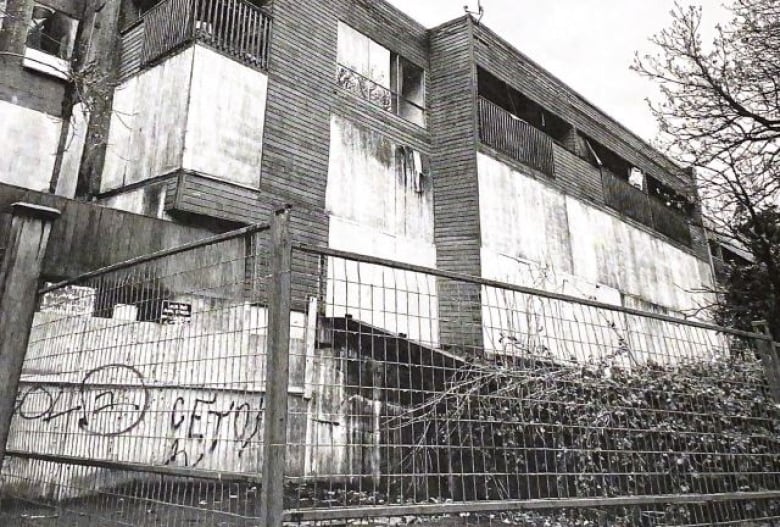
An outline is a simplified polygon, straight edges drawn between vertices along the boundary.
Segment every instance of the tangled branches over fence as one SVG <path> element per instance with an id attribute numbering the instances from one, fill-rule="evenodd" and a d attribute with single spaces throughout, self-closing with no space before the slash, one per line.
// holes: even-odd
<path id="1" fill-rule="evenodd" d="M 629 370 L 609 367 L 605 362 L 558 364 L 550 362 L 520 365 L 471 363 L 452 376 L 445 391 L 397 416 L 388 418 L 390 428 L 401 428 L 415 446 L 405 455 L 406 470 L 419 474 L 417 485 L 435 485 L 456 500 L 572 498 L 743 492 L 777 488 L 778 480 L 771 467 L 780 465 L 780 414 L 763 389 L 760 363 L 750 356 L 664 366 L 649 364 Z M 432 482 L 430 474 L 450 474 Z M 687 520 L 664 516 L 665 521 Z"/>

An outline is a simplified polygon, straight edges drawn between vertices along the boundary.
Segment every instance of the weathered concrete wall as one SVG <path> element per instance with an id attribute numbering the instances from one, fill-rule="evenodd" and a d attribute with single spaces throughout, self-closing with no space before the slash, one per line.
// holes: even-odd
<path id="1" fill-rule="evenodd" d="M 707 299 L 694 292 L 712 283 L 711 272 L 707 263 L 612 215 L 568 196 L 484 154 L 478 156 L 480 196 L 480 215 L 483 228 L 482 240 L 483 266 L 491 259 L 506 261 L 505 269 L 494 266 L 482 273 L 484 277 L 518 282 L 516 266 L 519 261 L 560 276 L 571 275 L 579 282 L 612 289 L 673 311 L 684 311 L 705 303 Z"/>
<path id="2" fill-rule="evenodd" d="M 267 76 L 199 45 L 195 45 L 126 81 L 116 89 L 104 171 L 101 183 L 101 193 L 183 169 L 198 172 L 243 185 L 255 187 L 259 184 L 267 84 Z"/>
<path id="3" fill-rule="evenodd" d="M 104 192 L 181 169 L 187 116 L 188 97 L 194 52 L 194 48 L 189 48 L 116 87 L 105 161 L 100 190 Z"/>
<path id="4" fill-rule="evenodd" d="M 75 197 L 80 166 L 86 140 L 89 115 L 83 103 L 78 103 L 74 107 L 71 115 L 60 168 L 55 189 L 57 195 L 69 198 Z"/>
<path id="5" fill-rule="evenodd" d="M 563 193 L 484 154 L 478 154 L 480 214 L 482 229 L 482 277 L 609 304 L 676 315 L 709 303 L 710 299 L 699 290 L 713 283 L 708 263 L 619 218 Z M 610 357 L 621 364 L 630 365 L 651 359 L 659 362 L 687 356 L 703 357 L 707 352 L 707 346 L 683 339 L 666 342 L 675 329 L 661 323 L 588 307 L 490 288 L 482 288 L 483 337 L 488 350 L 512 354 L 533 353 L 561 359 L 584 359 Z"/>
<path id="6" fill-rule="evenodd" d="M 433 199 L 431 178 L 427 176 L 414 183 L 413 176 L 403 170 L 400 151 L 401 145 L 394 143 L 381 134 L 334 115 L 331 120 L 331 146 L 326 203 L 327 211 L 331 218 L 331 247 L 434 267 L 435 263 L 435 249 L 433 241 Z"/>
<path id="7" fill-rule="evenodd" d="M 183 168 L 210 175 L 236 183 L 257 188 L 260 178 L 267 85 L 267 76 L 202 46 L 195 46 L 185 140 Z"/>
<path id="8" fill-rule="evenodd" d="M 111 320 L 62 312 L 37 312 L 8 446 L 10 450 L 159 466 L 187 467 L 215 471 L 259 473 L 262 463 L 267 315 L 266 309 L 244 304 L 215 306 L 209 299 L 177 298 L 194 304 L 190 323 L 174 325 L 124 320 L 121 305 Z M 288 457 L 288 475 L 356 474 L 348 451 L 344 372 L 330 349 L 316 349 L 304 313 L 291 314 L 290 445 L 303 451 Z M 58 499 L 76 497 L 81 481 L 112 477 L 109 471 L 84 468 L 63 473 Z M 36 488 L 40 463 L 11 459 L 5 472 L 13 475 L 8 484 L 21 477 L 29 482 L 26 492 L 46 493 L 43 482 Z M 118 472 L 104 484 L 122 484 L 116 478 L 138 477 Z"/>
<path id="9" fill-rule="evenodd" d="M 0 100 L 0 163 L 0 182 L 40 191 L 48 191 L 52 176 L 62 123 L 60 118 Z"/>
<path id="10" fill-rule="evenodd" d="M 377 132 L 364 128 L 338 116 L 331 118 L 331 149 L 327 193 L 327 211 L 330 216 L 329 246 L 333 248 L 434 268 L 436 264 L 436 251 L 433 239 L 433 191 L 430 177 L 426 176 L 415 182 L 413 176 L 403 170 L 399 145 Z M 404 333 L 411 339 L 434 344 L 438 342 L 438 304 L 435 281 L 431 277 L 365 264 L 359 265 L 331 259 L 328 266 L 329 294 L 327 302 L 332 317 L 350 314 L 357 319 L 395 333 Z"/>

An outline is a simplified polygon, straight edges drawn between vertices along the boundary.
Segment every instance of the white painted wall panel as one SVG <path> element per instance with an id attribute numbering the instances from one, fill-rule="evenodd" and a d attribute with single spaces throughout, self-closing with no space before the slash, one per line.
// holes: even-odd
<path id="1" fill-rule="evenodd" d="M 708 297 L 697 292 L 712 282 L 709 265 L 667 242 L 613 215 L 564 194 L 482 153 L 478 159 L 483 250 L 483 273 L 487 270 L 485 277 L 523 283 L 522 277 L 514 276 L 500 265 L 494 267 L 489 260 L 504 257 L 536 263 L 537 268 L 562 276 L 570 274 L 577 283 L 589 283 L 621 292 L 675 311 L 683 311 L 708 302 Z M 558 287 L 557 282 L 544 287 Z"/>
<path id="2" fill-rule="evenodd" d="M 653 235 L 622 221 L 617 217 L 589 206 L 573 198 L 567 198 L 566 202 L 570 223 L 574 272 L 590 280 L 608 285 L 648 302 L 662 306 L 673 311 L 686 311 L 709 302 L 709 297 L 699 292 L 703 288 L 712 284 L 711 272 L 708 264 Z"/>
<path id="3" fill-rule="evenodd" d="M 404 176 L 396 154 L 399 146 L 378 133 L 358 126 L 334 115 L 331 124 L 331 150 L 326 202 L 330 217 L 329 244 L 333 248 L 434 268 L 436 264 L 436 253 L 433 237 L 433 197 L 430 182 L 423 185 L 421 193 L 415 190 L 414 182 Z M 395 333 L 403 333 L 411 339 L 430 345 L 438 345 L 438 303 L 435 280 L 429 276 L 370 265 L 335 260 L 328 265 L 328 316 L 351 315 L 359 320 Z"/>
<path id="4" fill-rule="evenodd" d="M 430 182 L 424 184 L 421 192 L 416 191 L 413 181 L 405 177 L 399 165 L 398 152 L 399 146 L 382 135 L 337 116 L 331 118 L 331 140 L 326 205 L 329 214 L 361 225 L 366 228 L 396 237 L 410 239 L 433 244 L 433 194 Z"/>
<path id="5" fill-rule="evenodd" d="M 0 174 L 0 182 L 40 191 L 48 191 L 52 175 L 63 120 L 47 114 L 29 109 L 4 101 L 0 101 Z"/>
<path id="6" fill-rule="evenodd" d="M 194 49 L 188 48 L 180 53 L 124 82 L 115 90 L 114 103 L 101 188 L 103 192 L 172 172 L 181 167 L 184 149 L 184 140 Z"/>
<path id="7" fill-rule="evenodd" d="M 517 257 L 536 262 L 557 272 L 571 273 L 573 268 L 571 257 L 565 197 L 548 186 L 521 174 L 493 158 L 479 154 L 478 159 L 480 215 L 483 247 L 510 257 Z"/>
<path id="8" fill-rule="evenodd" d="M 187 121 L 183 168 L 210 175 L 239 184 L 256 188 L 259 184 L 261 169 L 264 124 L 268 82 L 266 75 L 239 63 L 202 46 L 195 46 L 189 110 Z"/>

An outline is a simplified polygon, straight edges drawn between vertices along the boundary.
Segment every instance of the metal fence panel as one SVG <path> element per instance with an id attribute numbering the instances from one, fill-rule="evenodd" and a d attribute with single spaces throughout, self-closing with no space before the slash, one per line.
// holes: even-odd
<path id="1" fill-rule="evenodd" d="M 308 423 L 304 442 L 289 442 L 288 456 L 298 459 L 305 472 L 287 477 L 291 520 L 323 522 L 347 518 L 396 518 L 482 514 L 481 520 L 518 521 L 527 509 L 539 509 L 538 518 L 596 522 L 611 525 L 726 525 L 752 518 L 771 524 L 780 520 L 780 415 L 769 394 L 753 335 L 610 305 L 332 251 L 319 251 L 326 256 L 316 346 L 298 360 L 308 365 L 306 392 L 314 394 L 300 416 L 291 408 L 290 418 Z M 481 314 L 482 348 L 472 347 L 473 320 L 447 319 L 450 330 L 443 336 L 438 329 L 450 312 L 441 309 L 441 283 L 446 285 L 448 303 Z M 513 517 L 496 515 L 505 510 L 516 510 Z"/>
<path id="2" fill-rule="evenodd" d="M 269 268 L 267 245 L 250 240 L 267 236 L 261 228 L 244 230 L 205 245 L 130 262 L 44 289 L 33 327 L 0 484 L 6 500 L 3 511 L 21 510 L 20 516 L 87 517 L 98 524 L 145 525 L 186 523 L 191 516 L 202 519 L 256 517 L 257 492 L 262 463 Z"/>
<path id="3" fill-rule="evenodd" d="M 537 290 L 325 249 L 298 246 L 282 251 L 263 229 L 245 229 L 204 243 L 131 261 L 43 289 L 24 368 L 6 463 L 0 476 L 0 524 L 21 525 L 35 517 L 52 525 L 262 525 L 275 518 L 304 525 L 452 523 L 539 525 L 776 525 L 780 520 L 780 409 L 772 403 L 757 348 L 767 337 Z M 270 325 L 283 334 L 289 324 L 288 375 L 270 377 L 278 389 L 266 391 L 268 368 L 282 363 L 267 360 Z M 263 464 L 271 450 L 285 475 L 270 483 L 284 504 L 262 511 Z M 266 408 L 286 408 L 286 448 L 264 443 Z"/>

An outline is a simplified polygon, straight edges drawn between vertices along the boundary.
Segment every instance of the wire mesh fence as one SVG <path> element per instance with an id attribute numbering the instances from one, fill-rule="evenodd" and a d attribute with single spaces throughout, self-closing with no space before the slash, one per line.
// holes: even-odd
<path id="1" fill-rule="evenodd" d="M 268 274 L 266 227 L 255 227 L 190 247 L 128 262 L 42 289 L 26 356 L 2 476 L 3 510 L 37 503 L 41 511 L 27 516 L 60 518 L 68 526 L 68 519 L 128 525 L 159 524 L 153 512 L 161 507 L 167 525 L 185 524 L 190 510 L 210 510 L 209 516 L 229 518 L 241 513 L 230 496 L 240 493 L 251 497 L 262 462 Z"/>
<path id="2" fill-rule="evenodd" d="M 299 525 L 454 523 L 538 525 L 780 525 L 780 411 L 772 401 L 762 362 L 773 349 L 766 337 L 572 297 L 325 249 L 294 245 L 284 259 L 266 227 L 252 227 L 199 244 L 128 262 L 41 290 L 0 482 L 0 525 L 268 525 L 269 488 L 278 491 L 277 518 Z M 281 319 L 290 332 L 274 333 Z M 268 433 L 282 425 L 282 439 Z"/>
<path id="3" fill-rule="evenodd" d="M 530 521 L 521 511 L 544 508 L 541 520 L 559 517 L 562 525 L 723 525 L 746 522 L 750 517 L 763 526 L 780 523 L 780 444 L 778 411 L 769 394 L 760 354 L 760 336 L 550 293 L 428 270 L 335 251 L 302 248 L 326 258 L 315 345 L 298 360 L 307 364 L 305 393 L 310 394 L 304 417 L 291 408 L 290 418 L 308 422 L 305 435 L 289 436 L 288 454 L 306 468 L 301 475 L 288 475 L 290 518 L 306 522 L 330 521 L 351 513 L 357 518 L 383 518 L 432 514 L 462 516 L 480 511 L 479 520 Z M 515 515 L 496 515 L 514 509 Z"/>

